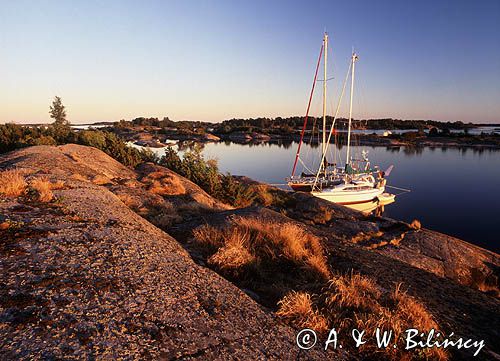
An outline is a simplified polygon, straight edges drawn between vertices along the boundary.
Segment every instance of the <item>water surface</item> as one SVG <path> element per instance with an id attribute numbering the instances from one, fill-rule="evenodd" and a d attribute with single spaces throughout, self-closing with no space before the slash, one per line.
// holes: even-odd
<path id="1" fill-rule="evenodd" d="M 396 197 L 396 202 L 385 207 L 385 216 L 410 222 L 414 219 L 419 219 L 424 227 L 452 235 L 496 252 L 499 252 L 500 194 L 500 150 L 480 150 L 469 148 L 401 148 L 367 147 L 363 146 L 362 149 L 368 150 L 370 160 L 384 170 L 394 163 L 394 167 L 387 184 L 411 189 L 410 193 L 402 194 Z M 290 175 L 297 144 L 293 143 L 286 146 L 274 144 L 258 144 L 246 145 L 222 142 L 205 144 L 203 152 L 206 157 L 217 159 L 221 171 L 239 175 L 244 175 L 263 182 L 275 184 L 283 184 L 285 178 Z M 305 164 L 310 164 L 319 150 L 304 143 L 301 154 Z M 361 147 L 353 147 L 354 153 L 360 153 Z M 345 147 L 339 152 L 345 158 Z M 392 193 L 399 193 L 399 190 L 387 189 Z M 299 164 L 298 171 L 303 170 Z"/>

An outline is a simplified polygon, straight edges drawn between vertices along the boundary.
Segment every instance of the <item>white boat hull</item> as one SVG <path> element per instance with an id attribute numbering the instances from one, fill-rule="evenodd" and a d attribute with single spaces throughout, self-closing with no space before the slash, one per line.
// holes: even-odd
<path id="1" fill-rule="evenodd" d="M 368 202 L 357 203 L 345 205 L 346 207 L 363 212 L 367 214 L 379 209 L 383 212 L 384 206 L 395 202 L 395 195 L 386 193 L 383 193 L 375 199 Z"/>
<path id="2" fill-rule="evenodd" d="M 338 189 L 334 188 L 310 193 L 319 198 L 324 199 L 331 202 L 346 205 L 367 202 L 372 201 L 380 195 L 384 193 L 386 187 L 381 187 L 379 188 L 373 188 L 365 190 L 357 190 L 353 191 L 342 189 Z"/>

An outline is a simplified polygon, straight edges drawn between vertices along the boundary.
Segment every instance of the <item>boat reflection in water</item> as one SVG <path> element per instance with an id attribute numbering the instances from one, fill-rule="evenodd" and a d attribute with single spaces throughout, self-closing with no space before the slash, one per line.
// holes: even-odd
<path id="1" fill-rule="evenodd" d="M 385 206 L 395 202 L 395 194 L 383 193 L 372 201 L 360 203 L 348 204 L 343 205 L 354 210 L 360 211 L 366 214 L 369 214 L 373 212 L 375 216 L 381 216 L 385 210 Z"/>

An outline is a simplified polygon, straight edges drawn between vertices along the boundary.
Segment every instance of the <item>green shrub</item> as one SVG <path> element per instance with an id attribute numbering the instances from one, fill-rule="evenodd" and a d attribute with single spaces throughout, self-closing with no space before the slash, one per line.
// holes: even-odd
<path id="1" fill-rule="evenodd" d="M 53 145 L 57 144 L 53 137 L 50 134 L 50 130 L 42 127 L 21 126 L 13 123 L 8 123 L 0 125 L 0 153 L 11 151 L 20 148 L 35 145 Z"/>
<path id="2" fill-rule="evenodd" d="M 258 195 L 254 188 L 250 187 L 246 185 L 234 178 L 231 174 L 228 173 L 224 175 L 220 175 L 221 183 L 221 193 L 218 198 L 219 198 L 227 203 L 229 203 L 236 207 L 245 207 L 249 206 L 254 203 Z"/>
<path id="3" fill-rule="evenodd" d="M 94 147 L 103 151 L 123 164 L 129 166 L 134 167 L 144 161 L 143 156 L 148 156 L 145 158 L 150 158 L 150 155 L 128 146 L 125 142 L 114 133 L 96 130 L 88 130 L 77 133 L 76 143 Z"/>
<path id="4" fill-rule="evenodd" d="M 208 193 L 219 200 L 237 207 L 245 207 L 251 205 L 257 196 L 256 192 L 251 188 L 237 180 L 228 173 L 227 175 L 220 174 L 216 160 L 205 160 L 198 146 L 184 153 L 182 159 L 176 151 L 170 147 L 166 149 L 165 154 L 158 163 L 166 167 L 185 177 L 198 185 Z"/>

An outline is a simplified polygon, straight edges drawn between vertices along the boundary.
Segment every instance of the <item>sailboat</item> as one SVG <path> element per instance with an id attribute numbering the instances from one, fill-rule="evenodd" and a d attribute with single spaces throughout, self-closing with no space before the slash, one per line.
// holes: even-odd
<path id="1" fill-rule="evenodd" d="M 395 196 L 385 193 L 386 177 L 392 169 L 392 165 L 385 173 L 377 167 L 372 167 L 364 150 L 359 158 L 353 158 L 351 154 L 351 135 L 355 71 L 355 65 L 359 58 L 353 50 L 348 70 L 335 114 L 329 132 L 327 132 L 327 117 L 326 112 L 327 90 L 327 70 L 328 34 L 325 33 L 317 64 L 301 136 L 294 163 L 291 177 L 287 180 L 288 185 L 295 191 L 302 191 L 309 192 L 316 197 L 344 205 L 352 205 L 369 202 L 381 201 L 387 204 L 394 200 Z M 323 93 L 323 122 L 321 152 L 321 159 L 316 174 L 301 174 L 298 178 L 295 174 L 297 163 L 300 159 L 300 151 L 308 121 L 310 106 L 322 57 L 324 66 Z M 334 134 L 335 124 L 347 83 L 350 76 L 350 94 L 347 139 L 347 148 L 344 168 L 340 167 L 335 163 L 329 163 L 326 157 L 332 134 Z"/>

